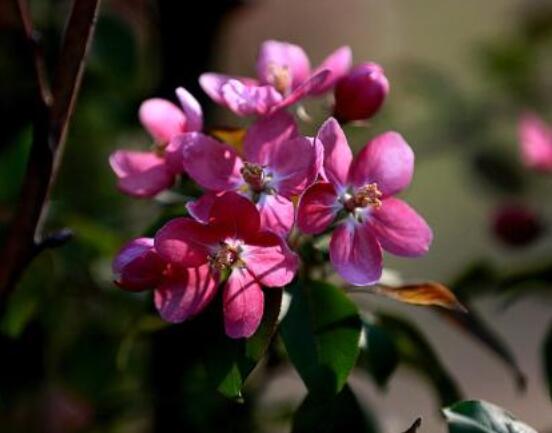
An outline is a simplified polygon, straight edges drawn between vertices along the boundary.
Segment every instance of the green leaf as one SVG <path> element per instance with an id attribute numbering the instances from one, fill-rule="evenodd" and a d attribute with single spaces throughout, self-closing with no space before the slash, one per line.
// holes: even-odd
<path id="1" fill-rule="evenodd" d="M 497 282 L 499 277 L 495 268 L 487 261 L 482 260 L 471 263 L 454 281 L 450 286 L 461 301 L 466 301 L 473 296 L 489 293 L 496 290 Z"/>
<path id="2" fill-rule="evenodd" d="M 349 386 L 345 386 L 338 394 L 328 399 L 319 399 L 313 394 L 308 394 L 298 409 L 294 416 L 292 433 L 340 433 L 344 432 L 365 433 L 376 433 L 378 430 L 372 417 L 361 408 L 355 396 Z"/>
<path id="3" fill-rule="evenodd" d="M 205 325 L 217 329 L 216 335 L 208 336 L 203 352 L 203 362 L 211 383 L 225 396 L 234 399 L 242 400 L 242 390 L 245 380 L 263 356 L 274 334 L 281 303 L 283 290 L 271 289 L 265 290 L 265 304 L 263 318 L 260 326 L 256 333 L 248 339 L 233 340 L 224 334 L 222 323 L 217 326 L 212 322 Z M 217 308 L 215 314 L 220 318 L 222 310 Z"/>
<path id="4" fill-rule="evenodd" d="M 342 290 L 330 284 L 310 281 L 304 284 L 297 283 L 288 288 L 292 298 L 289 310 L 281 325 L 281 333 L 288 355 L 310 392 L 316 395 L 336 394 L 343 388 L 359 354 L 359 341 L 361 329 L 361 322 L 357 308 Z"/>
<path id="5" fill-rule="evenodd" d="M 401 363 L 405 364 L 412 368 L 430 383 L 433 387 L 440 401 L 441 406 L 449 405 L 461 399 L 461 395 L 456 383 L 445 368 L 437 355 L 432 349 L 430 344 L 419 330 L 411 323 L 405 320 L 390 315 L 380 314 L 378 316 L 379 325 L 390 335 L 394 342 L 398 352 Z"/>
<path id="6" fill-rule="evenodd" d="M 552 325 L 546 335 L 543 345 L 543 356 L 544 368 L 545 376 L 547 380 L 548 391 L 551 399 L 552 399 Z"/>
<path id="7" fill-rule="evenodd" d="M 448 424 L 450 433 L 538 433 L 532 428 L 516 419 L 513 415 L 501 408 L 485 401 L 464 401 L 453 405 L 442 410 Z"/>
<path id="8" fill-rule="evenodd" d="M 365 343 L 361 347 L 362 351 L 359 360 L 359 365 L 365 369 L 370 375 L 378 386 L 382 388 L 385 387 L 389 379 L 398 365 L 400 360 L 398 350 L 392 337 L 383 328 L 373 321 L 364 318 L 363 323 L 363 327 L 365 334 Z"/>

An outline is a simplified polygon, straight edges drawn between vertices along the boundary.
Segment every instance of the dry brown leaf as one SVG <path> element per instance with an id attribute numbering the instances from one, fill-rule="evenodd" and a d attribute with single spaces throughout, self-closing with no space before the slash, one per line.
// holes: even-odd
<path id="1" fill-rule="evenodd" d="M 435 282 L 425 282 L 416 284 L 409 284 L 395 287 L 386 285 L 378 285 L 373 288 L 373 292 L 402 302 L 416 305 L 433 306 L 438 306 L 452 310 L 467 312 L 466 308 L 461 304 L 451 290 L 439 283 Z"/>

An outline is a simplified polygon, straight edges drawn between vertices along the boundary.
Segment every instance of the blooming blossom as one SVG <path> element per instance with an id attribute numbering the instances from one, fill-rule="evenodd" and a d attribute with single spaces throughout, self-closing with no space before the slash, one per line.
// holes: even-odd
<path id="1" fill-rule="evenodd" d="M 130 291 L 141 291 L 154 289 L 154 298 L 155 304 L 162 317 L 169 322 L 181 322 L 200 313 L 206 307 L 216 294 L 217 282 L 211 277 L 207 266 L 201 266 L 193 268 L 186 268 L 166 261 L 157 251 L 152 238 L 137 238 L 129 242 L 121 248 L 113 263 L 113 269 L 115 276 L 115 282 L 120 288 Z"/>
<path id="2" fill-rule="evenodd" d="M 536 115 L 532 113 L 526 113 L 521 118 L 519 124 L 519 136 L 522 159 L 525 165 L 529 168 L 544 172 L 552 172 L 552 128 Z"/>
<path id="3" fill-rule="evenodd" d="M 263 287 L 282 287 L 293 280 L 299 261 L 280 237 L 273 233 L 261 229 L 259 212 L 249 200 L 233 192 L 228 192 L 215 199 L 210 211 L 209 219 L 206 224 L 185 217 L 173 219 L 157 232 L 154 245 L 157 252 L 174 270 L 182 270 L 187 273 L 187 279 L 174 278 L 156 290 L 155 301 L 162 317 L 170 322 L 178 322 L 189 316 L 188 310 L 197 311 L 197 306 L 188 298 L 195 298 L 198 292 L 208 294 L 198 298 L 202 307 L 205 298 L 210 298 L 220 282 L 224 280 L 223 297 L 224 321 L 227 335 L 233 338 L 249 337 L 256 331 L 262 318 L 264 305 Z"/>
<path id="4" fill-rule="evenodd" d="M 139 116 L 141 123 L 155 141 L 153 149 L 149 151 L 127 150 L 118 150 L 109 157 L 110 164 L 118 179 L 118 188 L 126 194 L 136 197 L 151 197 L 173 185 L 176 176 L 182 172 L 182 153 L 178 142 L 170 141 L 174 136 L 187 132 L 198 131 L 202 129 L 203 119 L 201 107 L 195 98 L 183 88 L 177 88 L 176 93 L 181 105 L 182 110 L 169 101 L 158 98 L 149 99 L 143 102 L 139 110 Z"/>
<path id="5" fill-rule="evenodd" d="M 237 191 L 247 196 L 255 202 L 260 213 L 262 227 L 284 236 L 288 234 L 294 222 L 294 208 L 291 198 L 300 194 L 315 181 L 322 161 L 320 145 L 311 139 L 298 135 L 297 127 L 291 115 L 285 112 L 279 112 L 271 116 L 263 118 L 250 127 L 245 137 L 243 157 L 232 147 L 204 134 L 196 133 L 185 134 L 177 138 L 183 150 L 183 165 L 189 176 L 205 189 L 212 192 L 194 203 L 188 206 L 190 213 L 199 220 L 204 220 L 214 199 L 214 194 L 226 191 Z"/>
<path id="6" fill-rule="evenodd" d="M 328 56 L 321 65 L 312 71 L 309 59 L 302 48 L 294 44 L 272 40 L 267 40 L 261 46 L 256 65 L 257 73 L 257 79 L 244 77 L 231 76 L 215 73 L 206 73 L 200 76 L 200 84 L 207 94 L 217 103 L 228 108 L 240 116 L 256 115 L 265 116 L 292 105 L 307 96 L 322 94 L 332 88 L 337 80 L 349 70 L 351 65 L 351 53 L 350 48 L 345 46 L 340 48 Z"/>
<path id="7" fill-rule="evenodd" d="M 378 282 L 382 272 L 382 248 L 394 254 L 404 256 L 418 256 L 427 252 L 432 239 L 432 232 L 424 219 L 402 200 L 392 197 L 410 184 L 414 167 L 414 154 L 401 135 L 395 132 L 388 132 L 378 136 L 369 142 L 354 159 L 344 134 L 337 121 L 331 117 L 321 128 L 318 136 L 324 147 L 323 181 L 318 182 L 307 189 L 301 198 L 298 210 L 298 226 L 304 233 L 317 234 L 327 231 L 335 221 L 330 243 L 330 260 L 335 269 L 345 280 L 354 285 L 368 285 Z"/>

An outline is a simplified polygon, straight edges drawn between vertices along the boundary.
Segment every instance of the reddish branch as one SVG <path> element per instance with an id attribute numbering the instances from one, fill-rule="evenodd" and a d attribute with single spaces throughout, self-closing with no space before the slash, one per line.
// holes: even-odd
<path id="1" fill-rule="evenodd" d="M 80 86 L 84 69 L 85 61 L 91 42 L 98 14 L 100 0 L 75 0 L 68 21 L 52 88 L 48 84 L 45 64 L 33 30 L 27 0 L 15 0 L 21 23 L 21 27 L 28 44 L 27 59 L 33 68 L 35 84 L 35 101 L 33 115 L 33 140 L 26 171 L 16 211 L 8 230 L 6 239 L 0 253 L 0 307 L 14 288 L 21 275 L 34 257 L 44 249 L 61 244 L 71 236 L 67 229 L 45 237 L 42 233 L 42 227 L 47 211 L 49 196 L 57 175 L 62 157 L 65 138 Z"/>

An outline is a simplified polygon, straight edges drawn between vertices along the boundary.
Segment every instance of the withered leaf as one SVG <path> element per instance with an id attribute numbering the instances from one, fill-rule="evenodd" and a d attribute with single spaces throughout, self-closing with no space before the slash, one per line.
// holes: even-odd
<path id="1" fill-rule="evenodd" d="M 410 284 L 398 286 L 380 285 L 376 286 L 372 289 L 373 293 L 385 296 L 398 301 L 410 304 L 428 306 L 438 306 L 452 310 L 467 312 L 466 308 L 461 304 L 452 291 L 442 284 L 435 282 L 422 282 L 424 283 Z"/>

